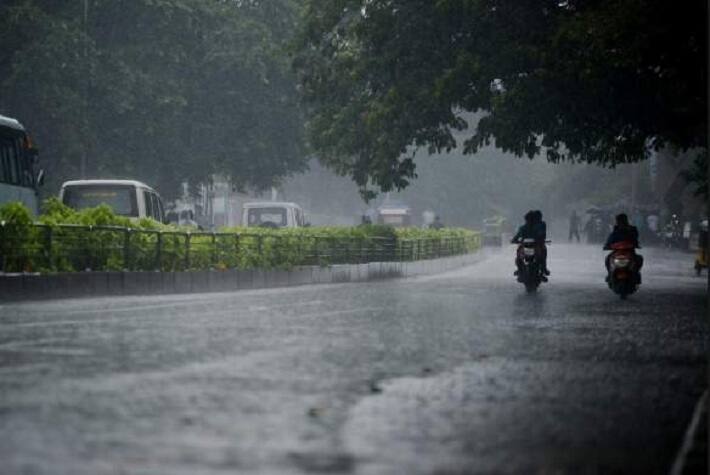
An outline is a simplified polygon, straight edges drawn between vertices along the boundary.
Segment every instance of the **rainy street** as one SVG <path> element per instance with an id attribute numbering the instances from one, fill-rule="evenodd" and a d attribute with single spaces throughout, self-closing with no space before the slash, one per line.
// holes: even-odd
<path id="1" fill-rule="evenodd" d="M 639 292 L 623 302 L 604 284 L 603 252 L 593 246 L 551 245 L 550 252 L 551 280 L 535 295 L 526 295 L 522 286 L 513 280 L 513 246 L 487 252 L 480 263 L 456 271 L 408 279 L 205 294 L 67 300 L 0 305 L 0 471 L 4 474 L 60 474 L 393 473 L 668 473 L 706 383 L 707 279 L 693 276 L 691 255 L 645 248 L 644 282 Z"/>

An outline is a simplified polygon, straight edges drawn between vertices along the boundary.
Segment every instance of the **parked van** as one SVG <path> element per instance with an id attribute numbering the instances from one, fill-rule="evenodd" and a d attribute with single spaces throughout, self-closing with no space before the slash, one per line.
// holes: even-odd
<path id="1" fill-rule="evenodd" d="M 307 226 L 302 208 L 298 204 L 290 202 L 268 202 L 253 202 L 245 203 L 242 208 L 242 226 L 247 227 L 252 227 L 291 228 Z"/>
<path id="2" fill-rule="evenodd" d="M 163 223 L 166 219 L 162 200 L 156 191 L 142 182 L 131 180 L 77 180 L 65 182 L 62 186 L 58 197 L 62 203 L 76 210 L 93 207 L 103 204 L 110 206 L 117 215 L 138 219 L 143 218 L 150 218 Z"/>

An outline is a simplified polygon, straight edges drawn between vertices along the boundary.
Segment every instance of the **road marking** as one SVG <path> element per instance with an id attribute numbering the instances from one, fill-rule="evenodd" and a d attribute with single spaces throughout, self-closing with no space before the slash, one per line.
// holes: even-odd
<path id="1" fill-rule="evenodd" d="M 698 429 L 705 404 L 706 404 L 708 396 L 708 390 L 706 390 L 696 404 L 692 419 L 685 433 L 683 441 L 670 472 L 670 475 L 682 475 L 688 455 L 692 449 L 696 433 Z"/>

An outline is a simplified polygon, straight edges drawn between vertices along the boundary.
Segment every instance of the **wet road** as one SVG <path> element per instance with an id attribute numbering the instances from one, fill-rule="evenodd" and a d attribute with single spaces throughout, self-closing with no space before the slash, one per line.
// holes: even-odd
<path id="1" fill-rule="evenodd" d="M 180 296 L 106 298 L 3 305 L 0 313 L 0 474 L 183 474 L 276 473 L 437 474 L 480 473 L 668 473 L 696 402 L 706 385 L 706 340 L 708 334 L 705 279 L 692 277 L 692 257 L 647 251 L 643 289 L 623 303 L 603 285 L 603 252 L 586 246 L 553 245 L 550 249 L 552 281 L 531 297 L 512 279 L 512 247 L 476 265 L 449 273 L 406 280 Z"/>

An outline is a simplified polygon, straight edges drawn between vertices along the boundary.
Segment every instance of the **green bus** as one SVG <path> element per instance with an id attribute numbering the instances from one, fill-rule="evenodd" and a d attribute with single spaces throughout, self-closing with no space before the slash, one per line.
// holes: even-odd
<path id="1" fill-rule="evenodd" d="M 44 177 L 43 171 L 38 169 L 38 151 L 33 147 L 29 136 L 23 126 L 15 119 L 0 115 L 0 205 L 10 202 L 21 202 L 34 214 L 38 214 L 38 187 L 42 184 Z"/>

